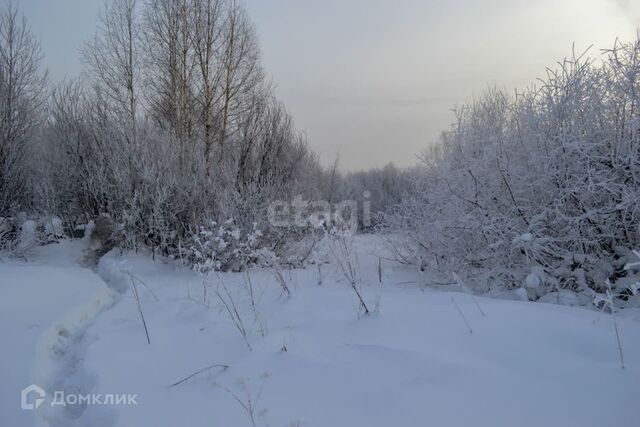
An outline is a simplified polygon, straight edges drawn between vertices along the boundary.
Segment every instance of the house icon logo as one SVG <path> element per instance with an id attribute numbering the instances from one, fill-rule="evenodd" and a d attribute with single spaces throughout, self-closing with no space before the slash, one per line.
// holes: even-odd
<path id="1" fill-rule="evenodd" d="M 32 384 L 22 390 L 21 395 L 21 408 L 24 410 L 32 410 L 36 409 L 43 403 L 46 393 L 43 389 L 36 385 Z M 35 394 L 35 398 L 34 403 L 30 403 L 29 398 L 31 394 Z"/>

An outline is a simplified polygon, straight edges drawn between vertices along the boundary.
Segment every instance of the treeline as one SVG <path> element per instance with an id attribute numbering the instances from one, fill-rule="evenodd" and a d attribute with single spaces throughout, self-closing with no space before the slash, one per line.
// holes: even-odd
<path id="1" fill-rule="evenodd" d="M 412 194 L 385 216 L 385 230 L 403 238 L 393 243 L 399 259 L 446 273 L 462 272 L 481 287 L 528 288 L 529 297 L 534 299 L 545 293 L 564 291 L 605 292 L 610 281 L 614 293 L 631 294 L 634 280 L 624 268 L 625 262 L 635 259 L 630 249 L 640 249 L 640 39 L 632 43 L 617 43 L 596 59 L 575 54 L 552 69 L 534 87 L 511 95 L 495 88 L 456 111 L 456 120 L 437 145 L 424 153 L 422 166 Z"/>
<path id="2" fill-rule="evenodd" d="M 239 253 L 240 240 L 259 235 L 261 242 L 252 242 L 253 250 L 262 245 L 274 250 L 290 236 L 298 238 L 311 230 L 292 223 L 290 227 L 270 227 L 267 213 L 270 202 L 298 197 L 335 204 L 346 198 L 367 204 L 373 214 L 401 200 L 402 188 L 408 188 L 407 173 L 390 165 L 382 169 L 346 174 L 340 172 L 337 163 L 324 169 L 281 102 L 277 100 L 262 65 L 256 31 L 242 2 L 235 0 L 116 0 L 106 2 L 96 33 L 81 50 L 82 76 L 53 85 L 48 78 L 41 47 L 16 7 L 6 6 L 0 14 L 0 247 L 15 244 L 27 219 L 60 217 L 62 227 L 40 221 L 39 228 L 62 228 L 55 234 L 75 235 L 77 229 L 102 216 L 113 225 L 113 243 L 126 248 L 149 247 L 164 254 L 189 258 L 205 251 L 229 264 L 229 252 Z M 235 242 L 203 242 L 218 232 Z M 372 229 L 372 222 L 364 222 L 361 208 L 352 214 L 358 215 L 360 228 Z M 225 247 L 224 254 L 208 245 Z"/>
<path id="3" fill-rule="evenodd" d="M 420 170 L 416 168 L 401 169 L 390 163 L 381 168 L 373 168 L 365 170 L 344 173 L 339 170 L 339 157 L 337 157 L 332 166 L 324 171 L 319 187 L 321 199 L 335 204 L 346 199 L 355 202 L 358 207 L 357 212 L 357 229 L 362 232 L 374 232 L 380 224 L 381 215 L 400 203 L 414 190 L 412 185 Z M 365 205 L 368 212 L 365 214 Z"/>
<path id="4" fill-rule="evenodd" d="M 242 3 L 234 0 L 114 0 L 106 3 L 96 35 L 82 48 L 83 77 L 50 87 L 39 44 L 16 8 L 3 8 L 0 19 L 0 217 L 14 217 L 20 212 L 55 214 L 62 218 L 67 231 L 107 213 L 119 225 L 122 243 L 127 246 L 150 245 L 166 253 L 176 249 L 182 239 L 194 234 L 202 224 L 232 220 L 242 228 L 267 217 L 263 214 L 269 200 L 313 192 L 316 178 L 324 172 L 284 106 L 273 96 L 273 89 L 263 69 L 256 32 Z"/>

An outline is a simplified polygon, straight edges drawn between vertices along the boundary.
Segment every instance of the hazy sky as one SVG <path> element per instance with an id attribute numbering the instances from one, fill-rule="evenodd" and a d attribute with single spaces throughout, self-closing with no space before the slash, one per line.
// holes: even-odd
<path id="1" fill-rule="evenodd" d="M 246 0 L 260 37 L 265 67 L 277 86 L 277 92 L 295 118 L 298 127 L 306 131 L 311 144 L 328 165 L 339 151 L 342 168 L 348 170 L 382 165 L 391 161 L 401 166 L 414 165 L 416 153 L 435 140 L 452 119 L 451 108 L 492 85 L 508 89 L 522 88 L 544 74 L 545 68 L 570 53 L 573 41 L 580 50 L 594 43 L 596 48 L 610 47 L 616 37 L 632 41 L 640 24 L 640 1 L 634 0 L 350 0 Z M 92 33 L 104 0 L 17 0 L 18 4 L 42 43 L 51 76 L 56 80 L 79 72 L 78 49 Z"/>

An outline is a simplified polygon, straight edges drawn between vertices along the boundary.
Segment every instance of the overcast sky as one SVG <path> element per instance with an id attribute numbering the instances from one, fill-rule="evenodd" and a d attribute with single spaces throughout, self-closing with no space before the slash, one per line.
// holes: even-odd
<path id="1" fill-rule="evenodd" d="M 529 85 L 544 74 L 545 68 L 570 53 L 573 41 L 580 50 L 594 43 L 596 48 L 610 47 L 616 37 L 631 41 L 640 25 L 640 1 L 634 0 L 342 0 L 246 0 L 260 37 L 265 67 L 277 86 L 277 92 L 295 118 L 298 127 L 306 131 L 310 143 L 328 165 L 339 151 L 343 170 L 351 170 L 383 165 L 391 161 L 400 166 L 415 164 L 415 154 L 434 141 L 452 119 L 451 108 L 492 85 L 511 90 Z M 103 0 L 17 0 L 19 5 L 42 44 L 51 75 L 54 80 L 77 75 L 80 69 L 78 51 L 83 42 L 93 34 Z"/>

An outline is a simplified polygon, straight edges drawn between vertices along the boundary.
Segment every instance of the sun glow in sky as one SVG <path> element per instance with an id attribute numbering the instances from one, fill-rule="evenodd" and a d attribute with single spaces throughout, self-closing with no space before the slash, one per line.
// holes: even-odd
<path id="1" fill-rule="evenodd" d="M 593 44 L 590 54 L 597 57 L 600 48 L 610 47 L 617 36 L 624 41 L 634 40 L 640 23 L 640 6 L 632 0 L 462 0 L 455 1 L 413 0 L 246 0 L 259 34 L 265 67 L 277 87 L 277 93 L 294 117 L 298 127 L 305 130 L 312 146 L 327 165 L 340 153 L 342 169 L 349 170 L 379 166 L 391 161 L 402 167 L 416 163 L 415 154 L 434 141 L 452 120 L 451 109 L 489 86 L 512 90 L 530 85 L 557 61 L 570 54 L 573 42 L 579 52 Z M 104 0 L 19 0 L 18 4 L 42 44 L 52 79 L 59 80 L 66 76 L 75 76 L 80 72 L 79 48 L 93 33 Z"/>

